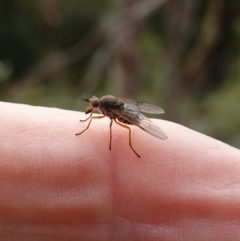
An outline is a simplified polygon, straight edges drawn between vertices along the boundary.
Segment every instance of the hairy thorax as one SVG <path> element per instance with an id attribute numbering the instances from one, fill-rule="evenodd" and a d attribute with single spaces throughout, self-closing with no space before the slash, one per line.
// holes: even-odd
<path id="1" fill-rule="evenodd" d="M 113 96 L 106 96 L 101 100 L 100 104 L 99 109 L 102 113 L 104 115 L 112 119 L 116 119 L 120 122 L 127 124 L 131 124 L 129 121 L 119 116 L 122 110 L 123 111 L 125 107 L 125 103 L 117 98 Z M 117 113 L 119 114 L 116 114 Z"/>

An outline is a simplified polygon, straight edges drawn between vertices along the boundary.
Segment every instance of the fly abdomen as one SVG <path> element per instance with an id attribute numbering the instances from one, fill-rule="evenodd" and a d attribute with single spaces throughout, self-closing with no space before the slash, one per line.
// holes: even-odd
<path id="1" fill-rule="evenodd" d="M 118 121 L 123 123 L 126 124 L 132 125 L 132 123 L 125 119 L 121 117 L 117 117 L 117 119 Z"/>

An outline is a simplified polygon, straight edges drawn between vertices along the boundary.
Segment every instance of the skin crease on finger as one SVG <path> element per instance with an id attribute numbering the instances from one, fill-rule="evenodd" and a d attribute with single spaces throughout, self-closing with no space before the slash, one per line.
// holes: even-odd
<path id="1" fill-rule="evenodd" d="M 82 123 L 78 121 L 89 117 L 82 113 L 56 109 L 5 103 L 0 103 L 0 141 L 0 240 L 62 240 L 214 240 L 240 240 L 240 151 L 221 142 L 176 124 L 160 120 L 153 120 L 168 135 L 168 139 L 164 141 L 155 138 L 136 127 L 131 126 L 133 147 L 142 157 L 137 157 L 128 145 L 128 131 L 116 125 L 113 125 L 112 151 L 109 151 L 109 118 L 93 120 L 88 130 L 78 137 L 74 135 L 85 128 L 88 122 Z"/>

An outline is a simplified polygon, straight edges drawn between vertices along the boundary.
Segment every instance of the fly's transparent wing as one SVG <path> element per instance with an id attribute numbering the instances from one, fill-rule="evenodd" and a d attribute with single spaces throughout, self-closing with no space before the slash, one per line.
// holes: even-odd
<path id="1" fill-rule="evenodd" d="M 139 111 L 152 114 L 159 114 L 164 113 L 164 110 L 159 107 L 155 105 L 150 104 L 145 102 L 132 100 L 131 99 L 119 98 L 119 100 L 121 100 L 127 104 L 133 105 L 137 107 L 139 110 Z"/>
<path id="2" fill-rule="evenodd" d="M 165 140 L 168 138 L 166 134 L 155 124 L 149 119 L 147 118 L 142 114 L 140 115 L 144 117 L 143 119 L 142 117 L 142 119 L 139 125 L 140 125 L 141 129 L 145 130 L 146 132 L 155 137 L 160 139 Z"/>
<path id="3" fill-rule="evenodd" d="M 137 126 L 151 135 L 155 137 L 163 140 L 167 139 L 167 135 L 155 124 L 149 119 L 141 113 L 140 112 L 137 106 L 129 104 L 127 104 L 125 109 L 123 110 L 114 110 L 115 114 L 121 118 L 125 119 L 126 120 L 133 125 L 135 125 Z"/>

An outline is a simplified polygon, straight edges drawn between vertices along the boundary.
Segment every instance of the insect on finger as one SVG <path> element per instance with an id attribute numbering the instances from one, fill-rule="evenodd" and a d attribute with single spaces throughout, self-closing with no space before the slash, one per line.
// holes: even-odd
<path id="1" fill-rule="evenodd" d="M 128 129 L 129 133 L 129 145 L 133 152 L 140 158 L 140 156 L 135 150 L 132 146 L 131 139 L 131 129 L 128 125 L 135 125 L 149 134 L 157 138 L 162 140 L 166 140 L 167 136 L 160 128 L 144 115 L 140 112 L 155 114 L 160 114 L 165 112 L 159 107 L 145 102 L 141 102 L 133 100 L 122 98 L 118 98 L 112 95 L 108 95 L 100 98 L 94 96 L 89 99 L 85 98 L 81 98 L 82 100 L 90 103 L 90 106 L 86 110 L 85 114 L 91 113 L 89 117 L 84 120 L 79 120 L 82 122 L 89 120 L 87 127 L 81 132 L 75 135 L 79 135 L 86 131 L 89 127 L 93 119 L 100 119 L 106 116 L 110 118 L 110 126 L 109 124 L 110 132 L 110 137 L 109 150 L 111 150 L 112 136 L 112 126 L 113 120 L 117 124 L 124 128 Z M 102 116 L 92 116 L 94 110 L 95 110 L 103 114 Z"/>

